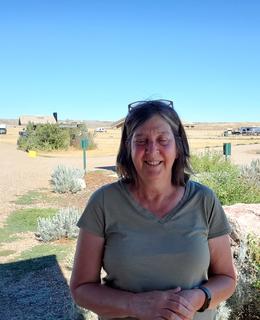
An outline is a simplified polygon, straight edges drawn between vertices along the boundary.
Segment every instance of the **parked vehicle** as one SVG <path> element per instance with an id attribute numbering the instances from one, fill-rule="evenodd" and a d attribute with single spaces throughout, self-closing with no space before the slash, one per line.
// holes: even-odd
<path id="1" fill-rule="evenodd" d="M 233 129 L 228 129 L 224 131 L 224 136 L 237 135 L 260 135 L 260 127 L 239 127 L 241 128 Z"/>
<path id="2" fill-rule="evenodd" d="M 96 127 L 95 132 L 106 132 L 107 130 L 105 128 L 101 127 L 97 128 Z"/>
<path id="3" fill-rule="evenodd" d="M 0 124 L 0 134 L 7 134 L 7 128 L 6 124 Z"/>
<path id="4" fill-rule="evenodd" d="M 22 137 L 27 137 L 28 136 L 28 132 L 25 130 L 21 131 L 19 131 L 19 135 Z"/>

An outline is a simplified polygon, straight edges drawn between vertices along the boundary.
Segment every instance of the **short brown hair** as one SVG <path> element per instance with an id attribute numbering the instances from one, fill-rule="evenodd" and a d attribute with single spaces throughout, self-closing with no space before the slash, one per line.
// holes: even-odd
<path id="1" fill-rule="evenodd" d="M 136 129 L 149 119 L 155 115 L 158 115 L 166 121 L 170 126 L 174 135 L 178 157 L 174 162 L 172 169 L 172 175 L 171 180 L 174 185 L 179 185 L 184 186 L 188 180 L 192 171 L 189 162 L 189 158 L 190 156 L 188 140 L 183 126 L 177 112 L 171 107 L 158 100 L 141 102 L 138 106 L 130 110 L 125 120 L 123 128 L 119 150 L 117 157 L 117 172 L 120 178 L 121 178 L 128 183 L 137 183 L 137 173 L 132 160 L 131 153 L 131 140 Z"/>

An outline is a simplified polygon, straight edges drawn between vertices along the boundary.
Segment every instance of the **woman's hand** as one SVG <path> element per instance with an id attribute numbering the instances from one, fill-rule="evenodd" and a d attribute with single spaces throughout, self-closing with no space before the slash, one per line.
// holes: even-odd
<path id="1" fill-rule="evenodd" d="M 187 294 L 181 295 L 181 289 L 179 288 L 165 291 L 156 291 L 141 293 L 136 294 L 133 300 L 133 308 L 136 319 L 137 318 L 140 320 L 162 319 L 167 320 L 188 320 L 192 319 L 194 314 L 196 311 L 192 305 L 187 298 Z"/>
<path id="2" fill-rule="evenodd" d="M 193 317 L 197 310 L 198 310 L 201 308 L 205 300 L 205 295 L 203 291 L 199 289 L 192 289 L 188 290 L 183 290 L 178 293 L 179 295 L 185 299 L 193 306 L 193 311 L 194 309 Z"/>

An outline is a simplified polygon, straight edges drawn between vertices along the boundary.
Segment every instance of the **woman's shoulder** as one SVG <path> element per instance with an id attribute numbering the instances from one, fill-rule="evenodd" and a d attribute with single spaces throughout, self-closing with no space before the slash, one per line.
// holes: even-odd
<path id="1" fill-rule="evenodd" d="M 188 187 L 191 194 L 200 196 L 211 197 L 215 197 L 214 191 L 212 189 L 205 185 L 193 180 L 189 180 L 187 184 Z"/>
<path id="2" fill-rule="evenodd" d="M 93 192 L 91 196 L 92 199 L 95 199 L 106 196 L 106 197 L 113 194 L 120 192 L 124 188 L 123 184 L 124 184 L 121 180 L 117 180 L 117 181 L 111 183 L 105 184 L 100 187 Z"/>

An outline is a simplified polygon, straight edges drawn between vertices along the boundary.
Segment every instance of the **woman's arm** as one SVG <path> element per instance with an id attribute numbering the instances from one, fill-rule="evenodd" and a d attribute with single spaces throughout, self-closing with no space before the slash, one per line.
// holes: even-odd
<path id="1" fill-rule="evenodd" d="M 151 320 L 156 318 L 171 319 L 173 313 L 176 320 L 188 319 L 192 319 L 192 307 L 188 301 L 177 294 L 180 288 L 164 291 L 155 291 L 137 294 L 121 290 L 113 289 L 101 284 L 100 274 L 102 263 L 104 247 L 104 239 L 100 237 L 80 229 L 77 245 L 73 270 L 70 283 L 70 287 L 73 298 L 77 304 L 107 318 L 115 317 L 119 318 L 130 317 L 137 318 L 141 320 Z M 176 313 L 177 309 L 179 314 L 179 317 Z"/>
<path id="2" fill-rule="evenodd" d="M 221 302 L 226 300 L 234 293 L 236 286 L 237 279 L 235 267 L 233 261 L 232 253 L 230 245 L 230 239 L 228 234 L 223 236 L 217 237 L 209 240 L 210 259 L 209 280 L 205 286 L 211 290 L 212 294 L 212 298 L 210 308 L 214 308 Z"/>
<path id="3" fill-rule="evenodd" d="M 81 229 L 78 238 L 73 269 L 70 282 L 70 287 L 73 299 L 79 305 L 85 308 L 93 311 L 101 315 L 123 317 L 129 316 L 131 313 L 131 309 L 129 303 L 132 297 L 131 293 L 114 290 L 101 285 L 100 275 L 102 263 L 104 247 L 104 238 L 98 236 Z"/>
<path id="4" fill-rule="evenodd" d="M 211 309 L 215 308 L 220 302 L 224 301 L 230 297 L 235 290 L 236 284 L 236 273 L 233 261 L 232 254 L 230 246 L 229 235 L 225 235 L 223 236 L 217 237 L 209 240 L 210 260 L 209 279 L 203 286 L 209 289 L 211 293 L 211 301 L 209 307 Z M 202 290 L 198 289 L 193 289 L 191 290 L 182 290 L 179 294 L 189 300 L 196 310 L 200 309 L 203 304 L 205 299 L 205 295 Z"/>

